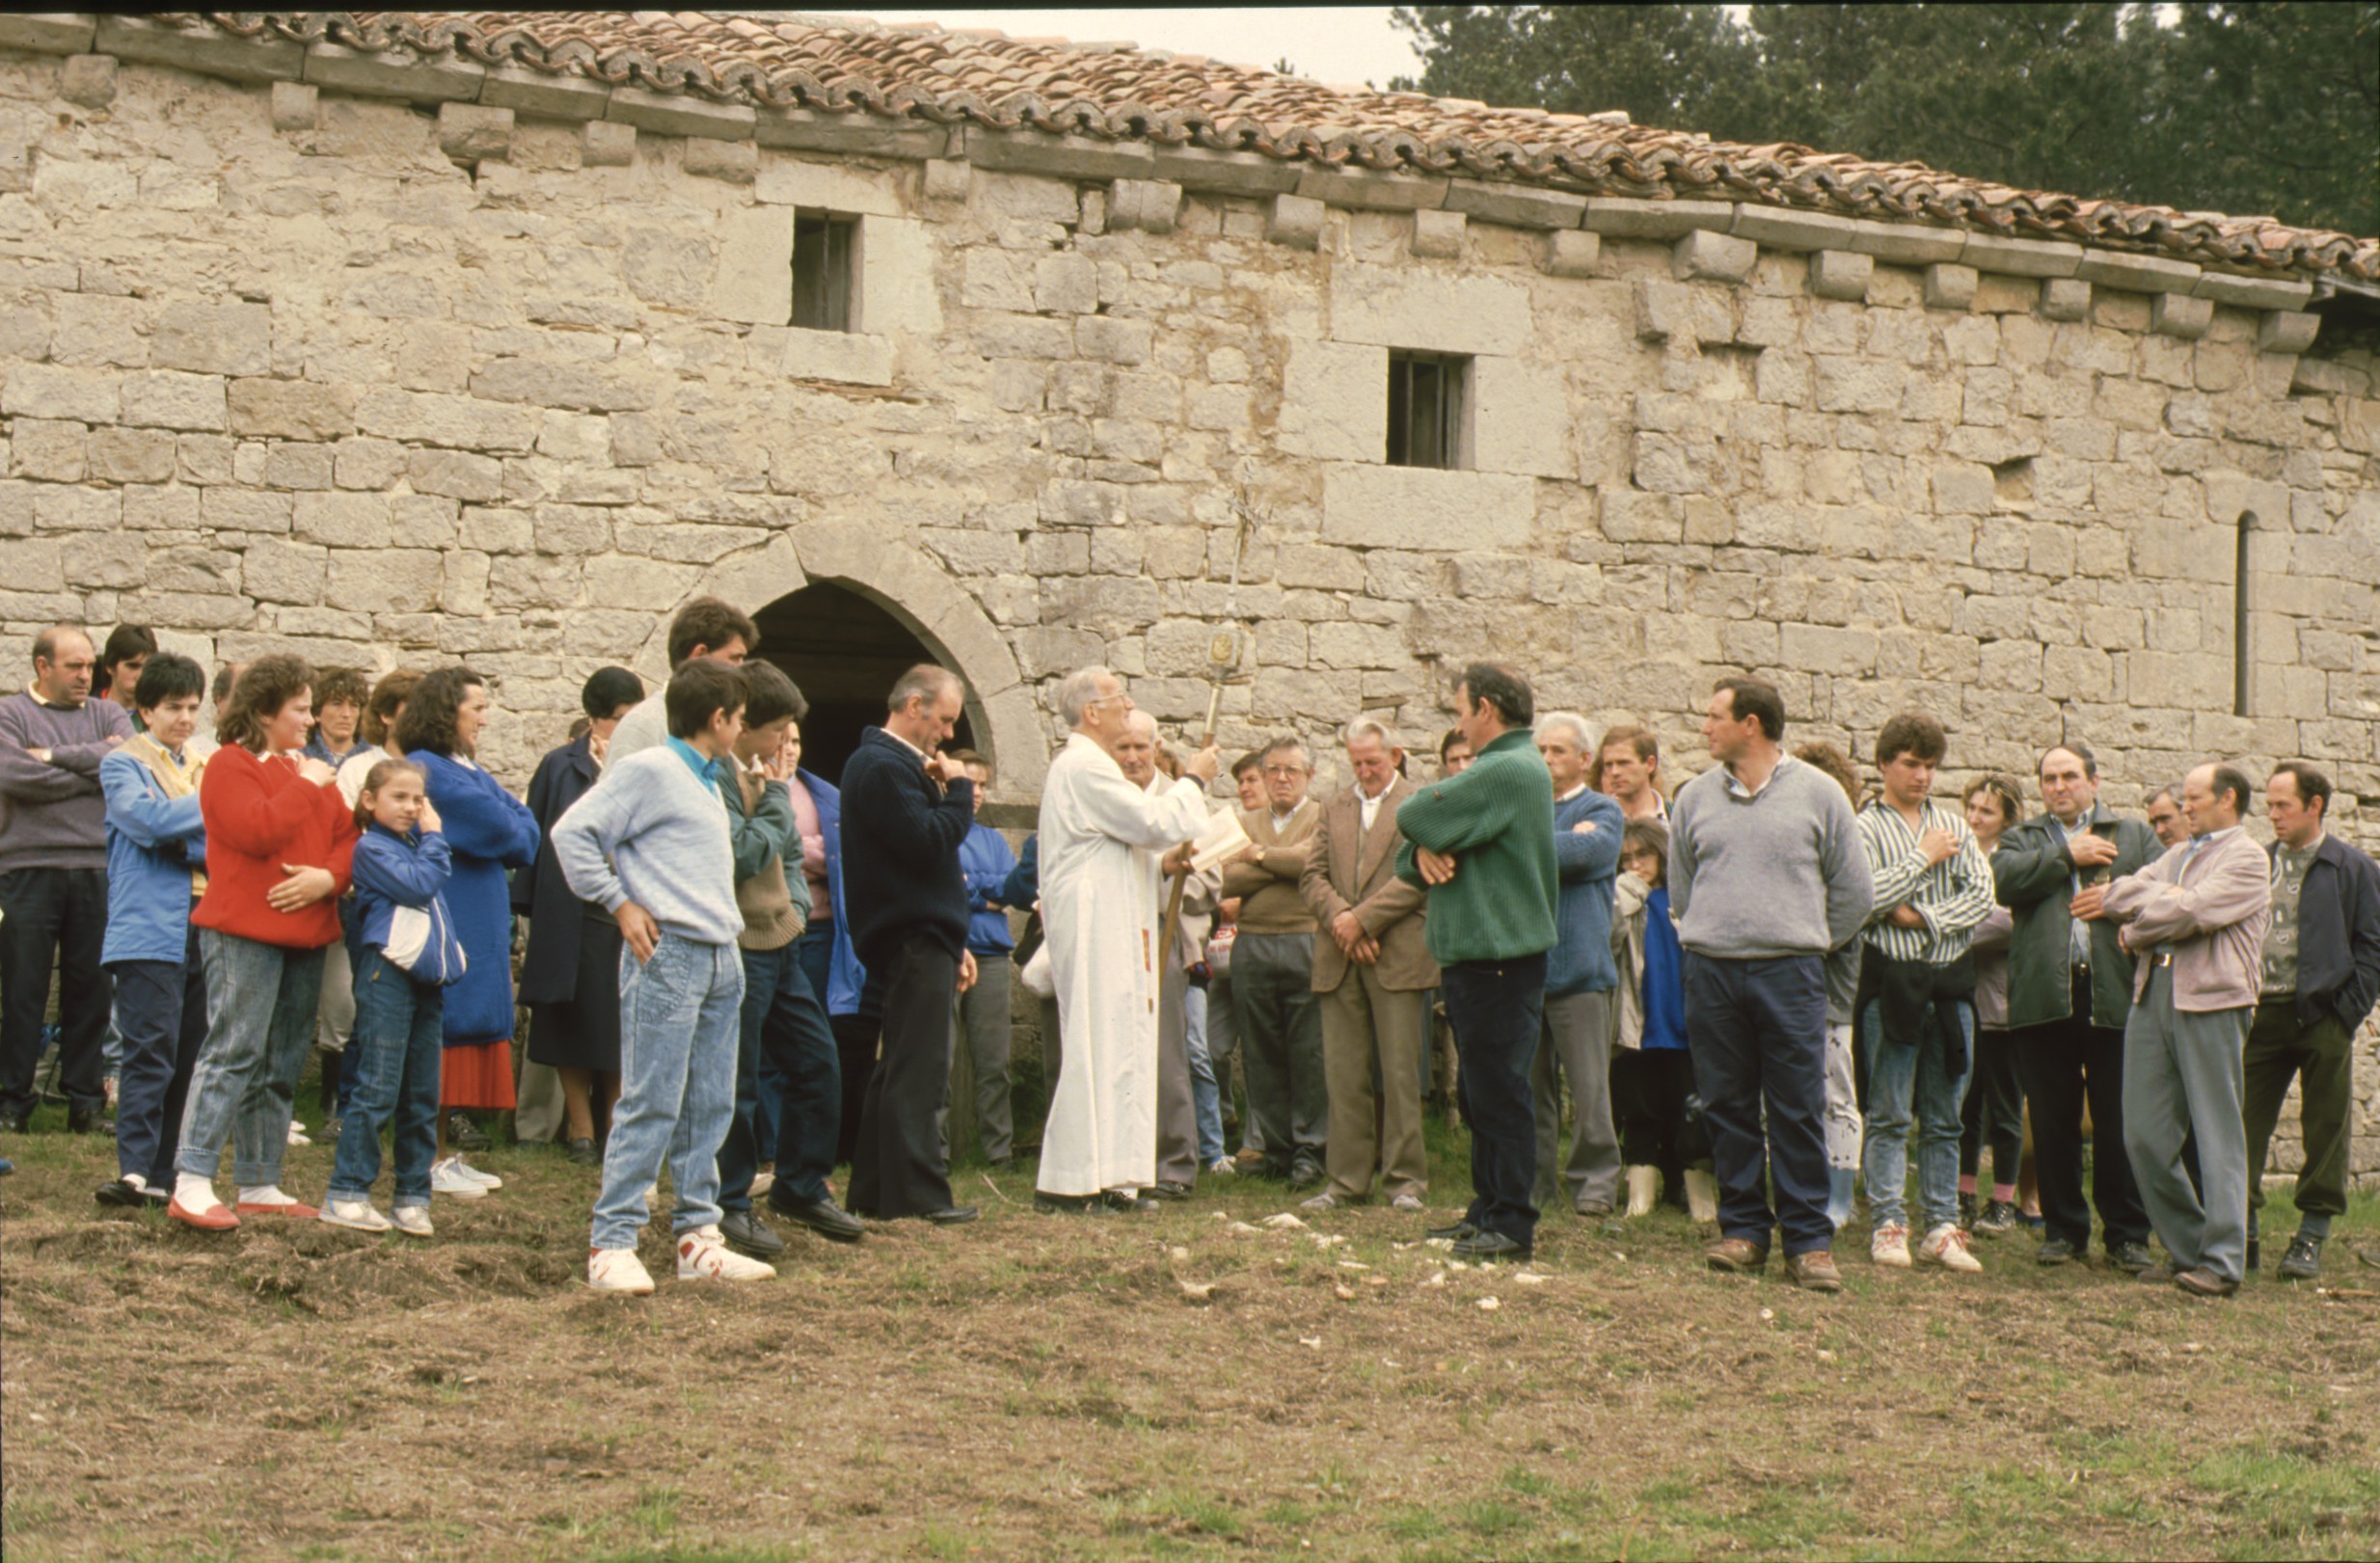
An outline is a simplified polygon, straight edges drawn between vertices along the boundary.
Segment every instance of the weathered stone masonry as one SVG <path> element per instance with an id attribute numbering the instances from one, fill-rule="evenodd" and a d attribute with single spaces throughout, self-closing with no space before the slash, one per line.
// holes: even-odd
<path id="1" fill-rule="evenodd" d="M 1165 720 L 1198 714 L 1239 486 L 1269 515 L 1246 560 L 1255 676 L 1226 695 L 1226 743 L 1290 727 L 1319 744 L 1358 710 L 1389 719 L 1419 747 L 1441 728 L 1444 663 L 1491 653 L 1530 667 L 1546 703 L 1651 723 L 1690 769 L 1695 707 L 1720 671 L 1747 665 L 1781 677 L 1800 735 L 1865 746 L 1886 714 L 1916 705 L 1947 719 L 1959 768 L 2028 769 L 2036 746 L 2069 733 L 2096 744 L 2120 805 L 2204 755 L 2313 758 L 2340 784 L 2339 826 L 2370 846 L 2380 785 L 2380 409 L 2369 344 L 2317 320 L 2304 278 L 2231 276 L 2161 256 L 1720 202 L 1639 201 L 1090 139 L 765 112 L 589 81 L 214 36 L 89 18 L 0 18 L 0 657 L 50 620 L 141 621 L 208 661 L 283 650 L 370 666 L 466 658 L 498 686 L 491 763 L 515 782 L 566 727 L 586 672 L 620 659 L 658 671 L 662 619 L 700 590 L 758 608 L 815 579 L 850 584 L 894 608 L 964 675 L 1010 796 L 1034 795 L 1051 734 L 1046 684 L 1080 661 L 1108 660 Z M 1385 466 L 1386 366 L 1393 348 L 1472 358 L 1469 470 Z M 828 335 L 788 325 L 793 210 L 858 217 L 857 330 Z M 2247 515 L 2249 714 L 2233 715 L 2234 558 Z M 2380 1071 L 2365 1037 L 2356 1166 L 2380 1174 Z"/>

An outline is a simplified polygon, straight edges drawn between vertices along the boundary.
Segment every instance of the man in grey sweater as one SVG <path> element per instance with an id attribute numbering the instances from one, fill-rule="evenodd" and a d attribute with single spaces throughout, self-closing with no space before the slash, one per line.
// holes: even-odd
<path id="1" fill-rule="evenodd" d="M 1712 1269 L 1747 1274 L 1765 1267 L 1772 1230 L 1782 1227 L 1789 1269 L 1798 1284 L 1817 1291 L 1841 1289 L 1832 1257 L 1825 1140 L 1826 957 L 1859 931 L 1873 908 L 1873 886 L 1851 806 L 1834 779 L 1782 753 L 1783 706 L 1774 685 L 1740 676 L 1719 681 L 1707 707 L 1703 735 L 1717 765 L 1684 786 L 1672 804 L 1668 886 L 1683 951 L 1686 1019 L 1720 1187 L 1720 1240 L 1707 1252 Z M 1764 1173 L 1772 1167 L 1777 1198 L 1773 1212 L 1764 1188 Z"/>
<path id="2" fill-rule="evenodd" d="M 0 1132 L 21 1132 L 36 1104 L 35 1077 L 53 962 L 60 970 L 60 1083 L 68 1099 L 68 1127 L 77 1133 L 101 1130 L 105 1102 L 101 1051 L 113 990 L 100 962 L 107 916 L 105 804 L 98 778 L 99 761 L 133 735 L 124 706 L 90 696 L 96 658 L 91 637 L 81 629 L 62 625 L 43 631 L 33 643 L 34 682 L 28 689 L 0 700 Z"/>

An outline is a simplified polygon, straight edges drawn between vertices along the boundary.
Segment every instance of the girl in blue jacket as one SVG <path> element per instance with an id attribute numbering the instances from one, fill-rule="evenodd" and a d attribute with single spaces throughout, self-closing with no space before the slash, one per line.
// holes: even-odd
<path id="1" fill-rule="evenodd" d="M 444 1021 L 443 987 L 462 977 L 466 959 L 443 893 L 453 870 L 439 817 L 426 795 L 422 768 L 405 759 L 384 759 L 373 764 L 357 801 L 358 839 L 352 867 L 362 956 L 353 975 L 358 1012 L 345 1063 L 357 1073 L 354 1097 L 343 1120 L 322 1221 L 356 1230 L 432 1236 L 429 1210 L 432 1164 L 436 1157 Z M 380 1135 L 393 1121 L 394 1200 L 391 1216 L 371 1206 L 368 1193 L 380 1171 Z"/>

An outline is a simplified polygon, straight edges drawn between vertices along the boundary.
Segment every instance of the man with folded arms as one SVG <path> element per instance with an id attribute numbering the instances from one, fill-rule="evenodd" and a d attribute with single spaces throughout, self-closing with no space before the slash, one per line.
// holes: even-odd
<path id="1" fill-rule="evenodd" d="M 2194 833 L 2152 865 L 2109 884 L 2102 904 L 2125 950 L 2137 957 L 2134 1003 L 2124 1037 L 2123 1142 L 2153 1227 L 2172 1257 L 2143 1274 L 2146 1280 L 2169 1280 L 2201 1297 L 2234 1293 L 2244 1274 L 2249 1165 L 2243 1116 L 2243 1050 L 2259 989 L 2261 945 L 2269 919 L 2270 871 L 2264 853 L 2240 827 L 2251 787 L 2245 775 L 2226 764 L 2194 768 L 2183 782 L 2181 803 Z M 2204 1196 L 2193 1186 L 2183 1164 L 2184 1144 L 2195 1139 Z"/>

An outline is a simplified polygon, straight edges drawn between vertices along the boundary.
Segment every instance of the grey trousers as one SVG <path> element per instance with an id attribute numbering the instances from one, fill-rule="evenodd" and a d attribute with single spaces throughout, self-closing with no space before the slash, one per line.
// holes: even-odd
<path id="1" fill-rule="evenodd" d="M 1590 1201 L 1615 1204 L 1623 1168 L 1612 1114 L 1609 1082 L 1611 1018 L 1609 991 L 1545 997 L 1540 1043 L 1532 1069 L 1537 1147 L 1535 1201 L 1541 1210 L 1555 1208 L 1559 1199 L 1578 1210 Z M 1558 1159 L 1563 1079 L 1567 1080 L 1573 1107 L 1572 1147 L 1567 1163 Z"/>
<path id="2" fill-rule="evenodd" d="M 1156 1130 L 1156 1176 L 1161 1183 L 1194 1184 L 1201 1167 L 1196 1123 L 1196 1102 L 1190 1070 L 1186 1018 L 1187 975 L 1179 966 L 1169 961 L 1162 975 L 1158 1005 L 1158 1026 Z"/>
<path id="3" fill-rule="evenodd" d="M 1427 1194 L 1428 1169 L 1422 1127 L 1421 1083 L 1431 1025 L 1427 990 L 1393 991 L 1381 985 L 1376 968 L 1351 964 L 1338 989 L 1319 995 L 1329 1107 L 1326 1163 L 1333 1193 L 1351 1199 L 1368 1196 L 1376 1167 L 1388 1196 Z M 1374 1062 L 1380 1081 L 1380 1114 L 1375 1129 Z"/>
<path id="4" fill-rule="evenodd" d="M 1210 1069 L 1217 1082 L 1220 1108 L 1226 1117 L 1234 1116 L 1233 1063 L 1240 1053 L 1236 1014 L 1229 972 L 1209 979 L 1206 1036 Z M 1262 1150 L 1260 1135 L 1252 1116 L 1239 1125 L 1242 1147 Z M 1245 1060 L 1240 1058 L 1240 1073 L 1244 1081 Z"/>
<path id="5" fill-rule="evenodd" d="M 1248 1085 L 1250 1116 L 1256 1121 L 1268 1167 L 1294 1170 L 1300 1163 L 1319 1170 L 1324 1162 L 1328 1109 L 1318 1010 L 1312 988 L 1313 934 L 1242 934 L 1235 941 L 1232 962 L 1232 993 Z"/>
<path id="6" fill-rule="evenodd" d="M 235 1184 L 242 1189 L 279 1185 L 297 1082 L 314 1031 L 319 1004 L 323 951 L 286 949 L 203 928 L 200 942 L 207 996 L 208 1033 L 194 1068 L 180 1130 L 176 1171 L 213 1179 L 227 1141 L 232 1144 Z"/>
<path id="7" fill-rule="evenodd" d="M 2170 968 L 2153 967 L 2143 1000 L 2133 1008 L 2125 1029 L 2123 1089 L 2124 1147 L 2153 1229 L 2179 1270 L 2206 1269 L 2234 1283 L 2244 1280 L 2249 1173 L 2243 1109 L 2243 1053 L 2253 1008 L 2192 1013 L 2174 1009 Z M 2194 1136 L 2204 1199 L 2188 1177 L 2182 1159 L 2183 1144 Z"/>
<path id="8" fill-rule="evenodd" d="M 953 1050 L 964 1045 L 972 1068 L 977 1136 L 986 1160 L 996 1163 L 1012 1158 L 1014 1128 L 1011 1090 L 1012 1007 L 1013 961 L 1006 957 L 978 955 L 976 984 L 957 999 Z"/>

